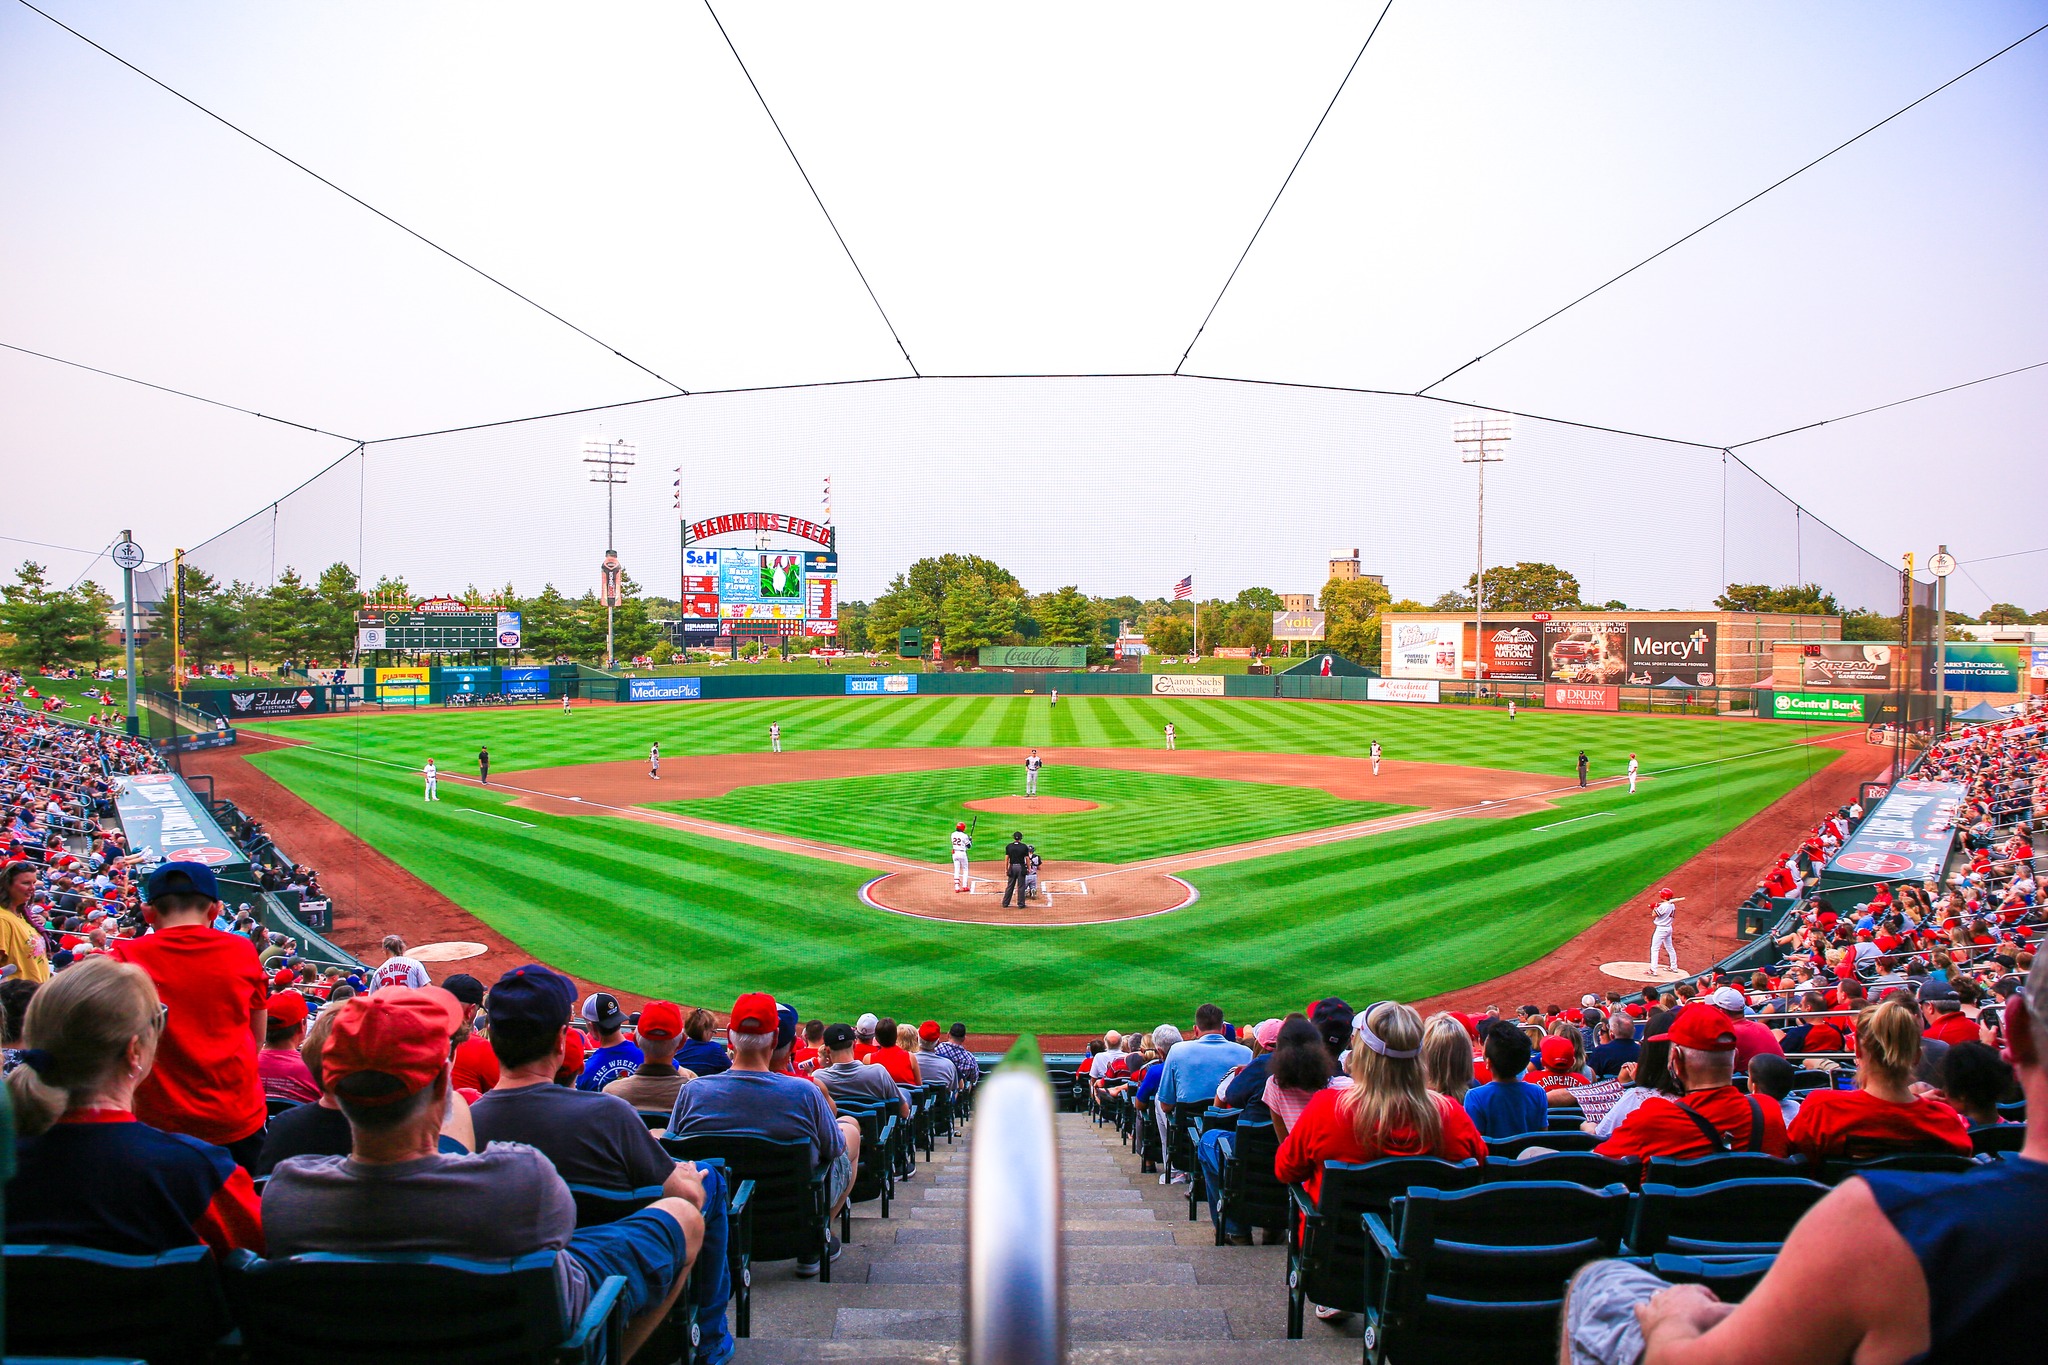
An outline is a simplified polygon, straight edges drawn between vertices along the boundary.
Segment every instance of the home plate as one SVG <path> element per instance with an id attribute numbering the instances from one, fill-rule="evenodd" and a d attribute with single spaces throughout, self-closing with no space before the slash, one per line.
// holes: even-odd
<path id="1" fill-rule="evenodd" d="M 421 962 L 435 962 L 456 961 L 485 955 L 489 950 L 485 944 L 466 941 L 447 941 L 416 946 L 408 949 L 408 955 Z"/>
<path id="2" fill-rule="evenodd" d="M 1672 969 L 1653 966 L 1649 963 L 1640 961 L 1615 961 L 1601 964 L 1599 970 L 1604 974 L 1621 979 L 1645 984 L 1678 981 L 1687 974 Z"/>

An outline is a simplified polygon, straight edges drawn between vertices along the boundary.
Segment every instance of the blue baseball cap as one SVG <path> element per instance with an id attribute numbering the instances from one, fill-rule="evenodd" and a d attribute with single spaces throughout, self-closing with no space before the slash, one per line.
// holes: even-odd
<path id="1" fill-rule="evenodd" d="M 186 894 L 199 895 L 214 901 L 220 900 L 218 882 L 212 869 L 205 864 L 187 861 L 173 861 L 162 864 L 151 873 L 146 883 L 145 902 L 153 903 L 166 896 Z"/>
<path id="2" fill-rule="evenodd" d="M 567 1025 L 576 1006 L 575 985 L 569 978 L 537 964 L 525 964 L 503 974 L 491 989 L 486 1006 L 492 1022 L 513 1021 L 560 1029 Z"/>
<path id="3" fill-rule="evenodd" d="M 777 1047 L 792 1047 L 798 1032 L 799 1013 L 793 1005 L 786 1003 L 778 1003 L 777 1008 L 778 1021 L 777 1034 Z"/>

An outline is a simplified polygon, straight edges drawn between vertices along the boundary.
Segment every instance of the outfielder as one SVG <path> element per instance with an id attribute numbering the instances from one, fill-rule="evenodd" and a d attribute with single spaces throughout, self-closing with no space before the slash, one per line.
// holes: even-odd
<path id="1" fill-rule="evenodd" d="M 1037 750 L 1033 749 L 1025 761 L 1025 796 L 1036 797 L 1039 772 L 1043 766 L 1043 761 L 1039 756 Z"/>
<path id="2" fill-rule="evenodd" d="M 1507 709 L 1509 721 L 1515 720 L 1516 715 L 1516 703 L 1514 699 L 1509 699 Z"/>
<path id="3" fill-rule="evenodd" d="M 648 759 L 650 780 L 659 780 L 660 753 L 659 744 L 657 740 L 651 745 Z"/>
<path id="4" fill-rule="evenodd" d="M 437 787 L 438 771 L 435 761 L 431 757 L 427 760 L 423 770 L 424 776 L 424 800 L 431 801 L 438 801 Z"/>
<path id="5" fill-rule="evenodd" d="M 1378 776 L 1382 757 L 1382 751 L 1380 743 L 1375 739 L 1370 743 L 1369 754 L 1372 775 Z"/>
<path id="6" fill-rule="evenodd" d="M 771 752 L 781 753 L 781 734 L 779 722 L 770 724 L 769 735 L 771 746 Z"/>
<path id="7" fill-rule="evenodd" d="M 1055 687 L 1050 693 L 1051 707 L 1056 708 L 1058 700 L 1058 692 Z"/>
<path id="8" fill-rule="evenodd" d="M 1632 752 L 1629 756 L 1627 766 L 1628 785 L 1630 794 L 1636 793 L 1639 770 L 1639 763 L 1636 755 Z"/>
<path id="9" fill-rule="evenodd" d="M 958 822 L 951 838 L 954 890 L 957 893 L 970 891 L 971 883 L 968 854 L 973 842 L 964 822 Z"/>
<path id="10" fill-rule="evenodd" d="M 1653 970 L 1657 968 L 1660 949 L 1668 958 L 1671 970 L 1675 975 L 1680 971 L 1675 954 L 1674 928 L 1677 899 L 1672 889 L 1666 886 L 1659 893 L 1659 900 L 1653 909 L 1653 935 L 1650 952 L 1650 965 Z"/>
<path id="11" fill-rule="evenodd" d="M 564 715 L 570 714 L 571 708 L 571 693 L 565 690 L 562 700 L 562 711 Z"/>
<path id="12" fill-rule="evenodd" d="M 1168 722 L 1164 728 L 1165 747 L 1169 752 L 1176 749 L 1176 733 L 1174 723 Z"/>

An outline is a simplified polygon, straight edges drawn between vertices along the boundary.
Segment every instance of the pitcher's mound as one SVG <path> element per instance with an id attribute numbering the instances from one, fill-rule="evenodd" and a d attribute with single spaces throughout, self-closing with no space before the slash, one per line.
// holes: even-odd
<path id="1" fill-rule="evenodd" d="M 1624 980 L 1644 984 L 1677 981 L 1683 979 L 1683 973 L 1672 969 L 1638 961 L 1614 961 L 1601 964 L 1599 970 L 1604 974 Z"/>
<path id="2" fill-rule="evenodd" d="M 1082 812 L 1099 808 L 1097 803 L 1081 799 L 1046 796 L 1012 796 L 968 801 L 965 808 L 986 813 L 1028 815 L 1046 815 Z"/>

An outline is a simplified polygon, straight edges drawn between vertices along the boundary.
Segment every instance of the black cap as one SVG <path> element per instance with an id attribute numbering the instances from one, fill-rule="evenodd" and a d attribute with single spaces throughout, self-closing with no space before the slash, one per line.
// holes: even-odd
<path id="1" fill-rule="evenodd" d="M 481 1007 L 485 998 L 485 989 L 478 978 L 466 973 L 456 973 L 445 978 L 441 985 L 462 1004 Z"/>
<path id="2" fill-rule="evenodd" d="M 833 1051 L 839 1051 L 851 1047 L 854 1043 L 856 1035 L 852 1025 L 844 1023 L 832 1023 L 825 1028 L 822 1039 L 824 1047 Z"/>
<path id="3" fill-rule="evenodd" d="M 616 997 L 606 992 L 594 992 L 583 1001 L 580 1012 L 582 1018 L 604 1032 L 611 1032 L 622 1028 L 627 1021 L 627 1017 Z"/>

